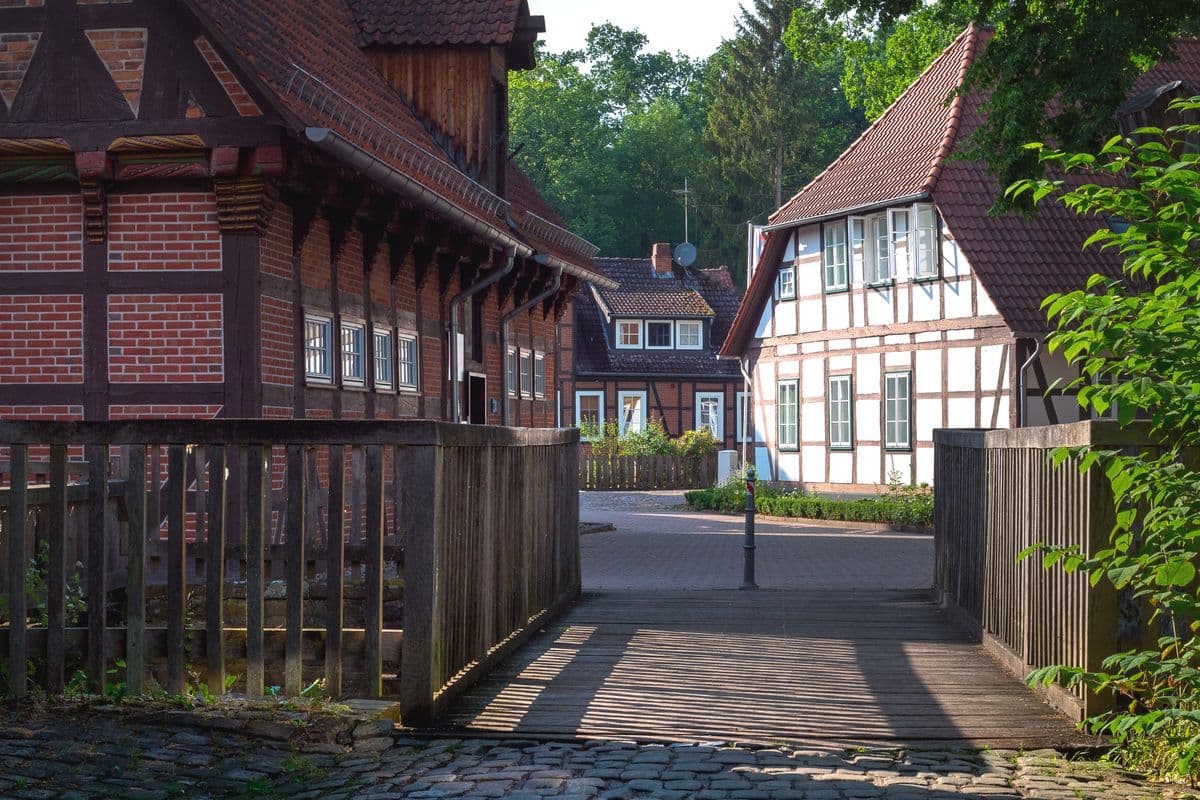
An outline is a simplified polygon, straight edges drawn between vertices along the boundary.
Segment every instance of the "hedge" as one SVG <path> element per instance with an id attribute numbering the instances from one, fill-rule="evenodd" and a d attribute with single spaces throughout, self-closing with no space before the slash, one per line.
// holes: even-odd
<path id="1" fill-rule="evenodd" d="M 933 496 L 927 489 L 892 486 L 888 490 L 873 497 L 849 499 L 839 499 L 798 491 L 783 491 L 759 484 L 755 506 L 758 513 L 771 516 L 881 523 L 919 527 L 931 527 L 933 520 Z M 716 488 L 685 492 L 685 501 L 693 510 L 712 510 L 729 513 L 742 513 L 745 507 L 744 490 L 741 481 L 730 481 Z"/>

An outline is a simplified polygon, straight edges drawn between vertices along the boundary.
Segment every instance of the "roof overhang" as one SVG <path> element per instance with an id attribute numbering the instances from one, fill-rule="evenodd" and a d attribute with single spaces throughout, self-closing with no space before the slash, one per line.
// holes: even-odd
<path id="1" fill-rule="evenodd" d="M 869 204 L 855 206 L 832 211 L 825 214 L 783 222 L 770 223 L 763 228 L 767 232 L 803 226 L 823 222 L 841 217 L 869 213 L 897 205 L 931 199 L 928 191 L 923 191 Z"/>

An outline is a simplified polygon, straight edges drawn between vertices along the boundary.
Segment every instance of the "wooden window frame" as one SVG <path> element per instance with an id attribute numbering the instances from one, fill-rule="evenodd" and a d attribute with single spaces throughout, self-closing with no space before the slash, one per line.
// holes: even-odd
<path id="1" fill-rule="evenodd" d="M 855 441 L 853 375 L 849 374 L 829 375 L 826 384 L 826 417 L 827 443 L 828 449 L 836 451 L 852 451 L 855 446 Z M 846 442 L 834 441 L 834 427 L 836 423 L 839 427 L 845 425 L 848 435 Z M 846 398 L 835 400 L 833 396 L 833 387 L 835 383 L 844 383 L 846 387 Z M 839 405 L 844 403 L 847 413 L 847 418 L 835 421 L 833 412 L 835 403 Z"/>
<path id="2" fill-rule="evenodd" d="M 788 301 L 795 300 L 797 296 L 796 279 L 796 266 L 793 261 L 792 263 L 781 263 L 777 277 L 776 290 L 779 301 Z M 785 289 L 785 283 L 784 278 L 785 274 L 791 279 L 786 283 L 790 288 Z"/>
<path id="3" fill-rule="evenodd" d="M 506 350 L 505 358 L 506 394 L 510 397 L 519 397 L 519 363 L 518 348 L 510 346 Z"/>
<path id="4" fill-rule="evenodd" d="M 396 344 L 396 361 L 395 370 L 396 384 L 399 392 L 420 392 L 420 355 L 419 338 L 415 332 L 398 331 L 395 338 Z M 400 343 L 405 341 L 411 345 L 412 359 L 411 363 L 412 383 L 407 383 L 401 379 L 401 366 L 409 363 L 401 358 L 402 353 Z"/>
<path id="5" fill-rule="evenodd" d="M 376 391 L 389 392 L 394 391 L 396 383 L 396 355 L 395 336 L 391 329 L 380 326 L 374 326 L 371 333 L 374 338 L 373 351 L 373 358 L 374 384 Z M 381 363 L 386 364 L 389 376 L 385 379 L 381 377 L 380 372 Z M 385 346 L 381 347 L 380 337 L 385 337 Z"/>
<path id="6" fill-rule="evenodd" d="M 680 320 L 676 321 L 675 342 L 676 349 L 683 350 L 702 350 L 704 347 L 704 323 L 700 320 Z M 686 326 L 695 326 L 697 331 L 697 343 L 694 345 L 689 344 L 687 345 L 683 344 L 682 330 Z"/>
<path id="7" fill-rule="evenodd" d="M 744 391 L 737 391 L 735 398 L 735 424 L 736 432 L 735 441 L 739 443 L 754 443 L 753 407 L 750 403 L 751 394 Z"/>
<path id="8" fill-rule="evenodd" d="M 837 223 L 826 223 L 821 226 L 822 278 L 824 293 L 829 294 L 847 291 L 850 285 L 849 274 L 849 225 L 845 219 Z M 829 235 L 833 232 L 841 232 L 841 243 Z M 840 247 L 841 262 L 836 261 Z"/>
<path id="9" fill-rule="evenodd" d="M 629 319 L 617 319 L 615 322 L 615 345 L 617 349 L 643 349 L 644 338 L 644 331 L 643 320 L 639 319 Z M 638 339 L 636 344 L 626 344 L 622 343 L 622 325 L 631 325 L 635 326 L 638 333 Z"/>
<path id="10" fill-rule="evenodd" d="M 305 312 L 304 319 L 304 338 L 303 345 L 305 354 L 304 358 L 306 383 L 324 386 L 331 386 L 333 382 L 333 319 L 332 315 L 310 312 Z M 309 335 L 310 325 L 321 325 L 324 330 L 324 346 L 319 349 L 309 346 L 310 337 Z M 309 354 L 321 352 L 325 368 L 325 372 L 314 372 L 309 369 Z"/>
<path id="11" fill-rule="evenodd" d="M 546 354 L 538 351 L 534 351 L 533 366 L 533 394 L 535 398 L 544 399 L 546 395 Z"/>
<path id="12" fill-rule="evenodd" d="M 518 353 L 520 389 L 520 396 L 524 398 L 529 398 L 533 397 L 533 351 L 521 349 Z"/>
<path id="13" fill-rule="evenodd" d="M 883 441 L 885 450 L 891 452 L 911 452 L 913 448 L 912 437 L 912 372 L 908 370 L 900 370 L 884 373 L 883 418 Z M 893 398 L 891 391 L 893 379 L 904 378 L 907 391 L 902 399 L 905 407 L 905 413 L 903 418 L 891 416 L 893 404 L 899 403 L 900 397 Z M 888 436 L 888 424 L 900 424 L 904 424 L 905 436 L 905 443 L 900 443 L 898 439 L 894 440 Z"/>
<path id="14" fill-rule="evenodd" d="M 602 390 L 576 390 L 574 411 L 575 427 L 581 428 L 583 423 L 581 416 L 581 399 L 585 397 L 594 397 L 598 399 L 597 408 L 597 420 L 598 436 L 603 436 L 603 431 L 605 423 L 605 392 Z M 587 440 L 593 440 L 597 437 L 587 437 Z"/>
<path id="15" fill-rule="evenodd" d="M 799 412 L 800 408 L 799 387 L 799 380 L 792 380 L 778 381 L 776 395 L 776 439 L 779 452 L 798 452 L 800 443 L 800 427 Z M 784 438 L 784 422 L 782 410 L 786 407 L 790 407 L 791 413 L 790 426 L 792 430 L 792 435 L 790 441 Z M 783 399 L 783 391 L 786 387 L 791 390 L 791 403 L 785 403 Z"/>
<path id="16" fill-rule="evenodd" d="M 675 326 L 672 320 L 654 319 L 656 320 L 645 320 L 643 326 L 644 348 L 648 350 L 668 350 L 675 349 Z M 666 345 L 655 345 L 651 344 L 650 331 L 652 325 L 659 326 L 665 326 L 669 333 L 670 342 Z"/>
<path id="17" fill-rule="evenodd" d="M 711 431 L 714 438 L 718 443 L 723 443 L 725 438 L 725 391 L 713 391 L 696 391 L 694 398 L 694 430 L 700 431 L 702 423 L 702 400 L 717 399 L 717 430 Z"/>
<path id="18" fill-rule="evenodd" d="M 935 206 L 930 203 L 921 203 L 914 206 L 915 223 L 911 246 L 915 249 L 913 260 L 913 280 L 918 282 L 939 280 L 941 276 L 942 258 L 940 232 L 940 219 Z M 930 215 L 929 225 L 923 228 L 920 217 L 926 212 Z M 932 266 L 928 271 L 922 269 L 922 264 L 927 261 L 931 262 Z M 931 259 L 921 258 L 926 247 L 930 252 Z M 923 233 L 928 243 L 922 246 Z"/>
<path id="19" fill-rule="evenodd" d="M 644 431 L 648 423 L 648 396 L 646 390 L 618 390 L 617 395 L 618 425 L 618 432 L 620 436 L 626 436 L 628 429 L 625 414 L 625 399 L 629 397 L 640 397 L 640 423 L 636 432 Z"/>

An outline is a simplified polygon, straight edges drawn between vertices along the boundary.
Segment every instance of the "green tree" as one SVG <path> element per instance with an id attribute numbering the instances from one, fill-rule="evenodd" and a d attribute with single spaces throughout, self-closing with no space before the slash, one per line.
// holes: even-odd
<path id="1" fill-rule="evenodd" d="M 1169 55 L 1176 36 L 1200 32 L 1200 5 L 1193 0 L 1060 0 L 935 0 L 933 8 L 995 26 L 995 37 L 969 72 L 966 86 L 986 93 L 985 120 L 961 152 L 964 156 L 986 160 L 1002 186 L 1037 173 L 1037 153 L 1023 148 L 1028 141 L 1054 141 L 1070 151 L 1097 148 L 1110 127 L 1113 113 L 1126 97 L 1135 77 Z M 828 11 L 835 15 L 846 15 L 861 27 L 886 26 L 927 8 L 928 0 L 828 0 Z M 1047 107 L 1059 110 L 1048 116 Z"/>
<path id="2" fill-rule="evenodd" d="M 1116 654 L 1105 661 L 1101 673 L 1057 666 L 1033 673 L 1030 681 L 1082 683 L 1097 691 L 1114 691 L 1122 700 L 1115 712 L 1089 721 L 1095 731 L 1111 735 L 1135 765 L 1200 778 L 1200 588 L 1196 566 L 1200 561 L 1200 473 L 1196 456 L 1200 441 L 1200 157 L 1194 148 L 1200 125 L 1180 124 L 1167 129 L 1143 128 L 1135 139 L 1112 138 L 1096 157 L 1031 146 L 1028 152 L 1058 173 L 1079 173 L 1094 182 L 1037 179 L 1018 182 L 1008 193 L 1044 203 L 1053 198 L 1082 215 L 1128 223 L 1101 227 L 1087 244 L 1119 252 L 1125 260 L 1121 277 L 1093 276 L 1087 288 L 1048 298 L 1044 306 L 1057 327 L 1049 343 L 1081 371 L 1074 384 L 1081 406 L 1100 415 L 1114 410 L 1122 427 L 1148 419 L 1150 440 L 1143 452 L 1079 449 L 1056 452 L 1059 463 L 1074 455 L 1081 470 L 1103 469 L 1112 487 L 1117 513 L 1110 546 L 1090 555 L 1070 549 L 1047 550 L 1044 562 L 1087 572 L 1094 584 L 1106 579 L 1153 610 L 1149 625 L 1159 638 L 1155 647 Z M 1200 97 L 1173 106 L 1186 120 L 1200 114 Z"/>

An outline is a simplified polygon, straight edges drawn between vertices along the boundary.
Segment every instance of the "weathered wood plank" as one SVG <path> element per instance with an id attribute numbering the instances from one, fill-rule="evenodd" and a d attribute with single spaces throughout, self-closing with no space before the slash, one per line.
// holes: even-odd
<path id="1" fill-rule="evenodd" d="M 285 543 L 287 549 L 286 572 L 286 603 L 285 620 L 286 630 L 285 677 L 284 690 L 287 695 L 298 696 L 303 688 L 303 679 L 301 659 L 301 635 L 303 627 L 303 604 L 305 569 L 305 533 L 304 529 L 306 490 L 306 447 L 293 445 L 287 448 L 287 465 L 286 480 L 287 502 L 286 518 L 288 522 Z"/>
<path id="2" fill-rule="evenodd" d="M 187 596 L 186 549 L 186 504 L 187 488 L 185 480 L 186 450 L 184 446 L 174 444 L 168 448 L 168 482 L 167 503 L 168 537 L 167 600 L 168 662 L 167 691 L 179 695 L 183 693 L 186 685 L 186 657 L 184 651 L 184 636 Z"/>
<path id="3" fill-rule="evenodd" d="M 146 447 L 140 445 L 130 447 L 128 451 L 126 496 L 126 509 L 128 514 L 126 580 L 127 620 L 126 655 L 126 683 L 128 692 L 135 696 L 144 692 L 146 669 L 144 644 L 145 628 L 145 562 L 147 535 Z"/>
<path id="4" fill-rule="evenodd" d="M 255 445 L 247 448 L 246 459 L 246 489 L 244 493 L 246 507 L 245 542 L 246 606 L 247 610 L 246 661 L 246 693 L 252 697 L 262 696 L 265 688 L 263 641 L 264 615 L 264 572 L 263 551 L 270 524 L 269 488 L 270 484 L 269 447 Z"/>
<path id="5" fill-rule="evenodd" d="M 106 562 L 109 519 L 107 512 L 108 447 L 104 445 L 93 445 L 86 448 L 89 464 L 88 503 L 86 520 L 87 544 L 87 581 L 88 631 L 87 672 L 89 689 L 96 694 L 103 694 L 107 666 L 105 632 L 105 609 L 107 597 L 107 575 Z"/>
<path id="6" fill-rule="evenodd" d="M 331 445 L 329 449 L 329 500 L 326 551 L 327 556 L 326 641 L 326 657 L 325 662 L 326 690 L 331 697 L 340 697 L 342 693 L 343 666 L 342 638 L 344 617 L 343 598 L 344 562 L 345 546 L 343 529 L 345 475 L 344 448 L 340 445 Z"/>
<path id="7" fill-rule="evenodd" d="M 382 696 L 382 668 L 381 639 L 383 623 L 383 594 L 384 564 L 383 560 L 384 512 L 383 448 L 378 445 L 368 445 L 365 449 L 365 473 L 363 486 L 365 497 L 365 544 L 367 552 L 366 591 L 365 605 L 367 693 L 368 697 L 375 698 Z"/>
<path id="8" fill-rule="evenodd" d="M 10 450 L 10 501 L 8 510 L 8 606 L 10 625 L 13 635 L 9 654 L 8 681 L 10 694 L 15 698 L 23 698 L 27 692 L 27 657 L 26 634 L 27 623 L 26 550 L 27 538 L 30 532 L 27 497 L 28 477 L 28 451 L 25 445 L 13 445 Z"/>
<path id="9" fill-rule="evenodd" d="M 221 445 L 207 448 L 208 466 L 206 551 L 207 561 L 206 584 L 206 639 L 207 653 L 206 672 L 209 691 L 216 695 L 224 693 L 226 669 L 224 657 L 224 591 L 226 575 L 226 537 L 227 465 L 226 448 Z"/>
<path id="10" fill-rule="evenodd" d="M 68 480 L 67 447 L 59 445 L 51 448 L 49 479 L 50 498 L 47 510 L 49 539 L 47 574 L 47 633 L 46 688 L 51 695 L 61 694 L 65 687 L 65 641 L 66 542 L 68 519 L 67 484 Z"/>
<path id="11" fill-rule="evenodd" d="M 400 677 L 401 718 L 407 725 L 426 725 L 432 720 L 434 692 L 433 659 L 440 642 L 436 642 L 435 609 L 437 559 L 435 531 L 439 530 L 444 488 L 438 479 L 442 458 L 438 449 L 426 447 L 402 448 L 397 454 L 401 461 L 402 518 L 401 528 L 405 550 L 405 576 L 404 637 L 402 645 L 402 671 Z"/>

